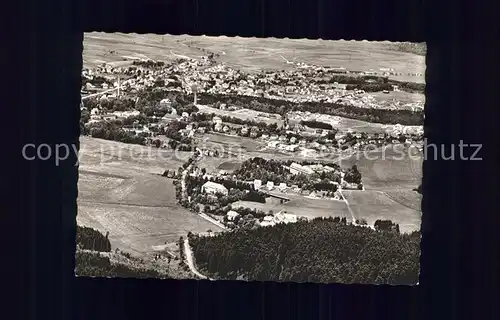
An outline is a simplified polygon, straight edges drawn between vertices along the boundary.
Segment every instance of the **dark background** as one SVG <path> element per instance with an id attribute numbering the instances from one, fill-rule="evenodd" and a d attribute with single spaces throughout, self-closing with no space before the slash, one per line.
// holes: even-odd
<path id="1" fill-rule="evenodd" d="M 301 1 L 271 0 L 263 1 L 169 0 L 123 1 L 113 0 L 71 1 L 59 0 L 42 2 L 33 0 L 17 4 L 2 22 L 4 35 L 2 70 L 8 83 L 2 86 L 5 136 L 2 161 L 12 161 L 3 171 L 2 211 L 9 216 L 1 224 L 7 228 L 2 234 L 2 274 L 7 282 L 15 282 L 2 302 L 13 310 L 6 319 L 29 318 L 58 319 L 148 319 L 157 316 L 164 318 L 335 319 L 365 318 L 428 319 L 497 319 L 498 279 L 494 273 L 498 270 L 498 203 L 498 147 L 493 138 L 497 136 L 498 120 L 498 26 L 498 9 L 492 3 L 479 9 L 479 2 L 442 4 L 437 1 Z M 79 135 L 79 102 L 83 31 L 224 35 L 271 37 L 409 41 L 426 41 L 428 46 L 425 133 L 429 143 L 484 143 L 481 153 L 484 161 L 425 161 L 424 166 L 423 191 L 422 261 L 420 287 L 407 287 L 187 281 L 171 281 L 73 278 L 77 172 L 72 158 L 58 168 L 50 161 L 23 161 L 20 150 L 25 143 L 76 143 Z"/>

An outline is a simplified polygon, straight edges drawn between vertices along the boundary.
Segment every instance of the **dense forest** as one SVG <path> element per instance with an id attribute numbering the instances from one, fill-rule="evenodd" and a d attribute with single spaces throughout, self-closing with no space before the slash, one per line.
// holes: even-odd
<path id="1" fill-rule="evenodd" d="M 166 64 L 165 63 L 161 61 L 145 60 L 147 61 L 134 60 L 132 64 L 135 66 L 140 66 L 146 68 L 157 68 L 162 67 Z"/>
<path id="2" fill-rule="evenodd" d="M 92 250 L 96 251 L 105 252 L 111 252 L 111 244 L 108 238 L 108 235 L 105 236 L 98 231 L 92 228 L 86 227 L 77 226 L 76 237 L 76 242 L 80 247 L 82 249 Z"/>
<path id="3" fill-rule="evenodd" d="M 393 228 L 373 230 L 369 228 L 347 224 L 345 219 L 333 218 L 318 218 L 308 222 L 302 221 L 290 224 L 279 224 L 275 226 L 217 234 L 213 237 L 201 237 L 190 234 L 190 244 L 192 245 L 198 268 L 208 276 L 223 279 L 241 279 L 263 281 L 277 281 L 382 284 L 415 284 L 419 279 L 420 233 L 401 234 Z M 387 225 L 379 221 L 378 226 Z"/>

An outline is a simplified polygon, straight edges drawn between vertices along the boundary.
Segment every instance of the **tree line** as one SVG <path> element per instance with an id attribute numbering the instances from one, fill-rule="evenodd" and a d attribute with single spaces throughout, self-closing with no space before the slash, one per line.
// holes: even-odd
<path id="1" fill-rule="evenodd" d="M 211 277 L 221 279 L 232 279 L 243 278 L 247 280 L 340 283 L 389 284 L 415 284 L 419 279 L 420 233 L 401 234 L 394 230 L 378 230 L 347 224 L 346 218 L 318 218 L 311 221 L 301 221 L 291 224 L 281 224 L 271 227 L 262 227 L 254 229 L 239 229 L 234 232 L 222 233 L 212 237 L 191 236 L 190 240 L 199 270 Z"/>
<path id="2" fill-rule="evenodd" d="M 301 102 L 301 103 L 282 100 L 268 99 L 270 98 L 236 95 L 228 95 L 200 93 L 198 99 L 200 103 L 211 105 L 217 102 L 236 105 L 246 108 L 262 112 L 284 115 L 288 112 L 299 111 L 331 115 L 377 123 L 411 125 L 423 125 L 423 111 L 419 110 L 415 111 L 407 110 L 394 110 L 374 108 L 367 108 L 350 105 L 346 105 L 338 102 L 331 103 L 319 102 Z"/>
<path id="3" fill-rule="evenodd" d="M 308 127 L 313 128 L 329 130 L 333 130 L 333 128 L 331 124 L 326 123 L 314 120 L 306 121 L 307 120 L 303 120 L 299 122 L 301 123 L 300 124 Z"/>
<path id="4" fill-rule="evenodd" d="M 123 129 L 119 126 L 111 122 L 102 121 L 88 124 L 85 127 L 85 133 L 89 134 L 92 138 L 98 138 L 107 140 L 111 140 L 125 143 L 142 145 L 146 145 L 146 138 L 151 134 L 144 132 L 137 134 L 132 131 L 127 131 Z"/>
<path id="5" fill-rule="evenodd" d="M 131 63 L 135 66 L 139 66 L 147 68 L 155 68 L 162 67 L 166 64 L 162 61 L 158 61 L 148 60 L 145 61 L 135 60 Z"/>

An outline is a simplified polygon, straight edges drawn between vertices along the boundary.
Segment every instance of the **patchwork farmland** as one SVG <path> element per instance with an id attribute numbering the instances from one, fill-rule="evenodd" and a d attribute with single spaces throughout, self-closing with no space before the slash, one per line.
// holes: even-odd
<path id="1" fill-rule="evenodd" d="M 136 146 L 105 140 L 81 137 L 81 151 L 78 190 L 79 188 L 77 222 L 82 225 L 92 227 L 104 233 L 109 232 L 112 246 L 141 256 L 155 251 L 153 247 L 176 241 L 188 232 L 204 232 L 209 229 L 220 230 L 217 226 L 195 215 L 177 204 L 172 180 L 158 175 L 166 169 L 176 170 L 182 163 L 183 159 L 176 158 L 173 152 L 153 150 L 147 147 Z M 100 150 L 104 150 L 101 161 Z"/>

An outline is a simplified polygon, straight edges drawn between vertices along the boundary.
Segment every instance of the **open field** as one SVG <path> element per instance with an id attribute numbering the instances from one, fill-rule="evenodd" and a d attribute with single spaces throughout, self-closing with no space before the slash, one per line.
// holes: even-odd
<path id="1" fill-rule="evenodd" d="M 350 214 L 345 203 L 341 201 L 328 200 L 322 199 L 312 199 L 301 196 L 297 196 L 285 195 L 290 198 L 291 200 L 282 204 L 275 201 L 268 201 L 264 204 L 255 202 L 243 201 L 239 201 L 232 204 L 232 208 L 245 207 L 260 210 L 267 212 L 272 209 L 274 213 L 284 210 L 288 213 L 303 217 L 311 218 L 320 217 L 345 217 L 350 219 Z"/>
<path id="2" fill-rule="evenodd" d="M 195 137 L 199 141 L 199 145 L 205 148 L 215 148 L 219 150 L 219 152 L 223 151 L 223 150 L 227 152 L 238 153 L 240 149 L 246 152 L 253 152 L 261 150 L 266 144 L 262 141 L 250 138 L 228 135 L 230 134 L 212 133 L 208 133 L 210 134 L 205 134 L 201 137 Z"/>
<path id="3" fill-rule="evenodd" d="M 80 166 L 81 170 L 95 171 L 94 168 L 100 172 L 115 174 L 120 176 L 128 173 L 132 174 L 139 173 L 162 173 L 166 169 L 176 169 L 180 166 L 191 156 L 191 152 L 175 152 L 168 150 L 123 143 L 112 141 L 81 136 L 80 139 L 81 144 L 80 151 Z M 106 170 L 103 170 L 102 166 L 106 166 Z"/>
<path id="4" fill-rule="evenodd" d="M 399 52 L 392 49 L 389 42 L 332 41 L 326 40 L 259 38 L 188 36 L 188 35 L 179 36 L 148 34 L 100 33 L 95 32 L 84 34 L 84 67 L 91 67 L 104 62 L 116 62 L 120 64 L 126 58 L 130 57 L 168 61 L 184 55 L 195 59 L 212 52 L 220 55 L 218 59 L 232 67 L 242 69 L 250 72 L 262 70 L 291 69 L 292 64 L 287 64 L 286 60 L 311 64 L 365 71 L 372 69 L 377 72 L 380 68 L 392 68 L 397 72 L 406 75 L 391 77 L 398 80 L 424 83 L 424 76 L 406 76 L 407 73 L 424 73 L 425 67 L 425 57 L 405 52 Z"/>
<path id="5" fill-rule="evenodd" d="M 90 226 L 103 232 L 110 231 L 109 237 L 113 247 L 127 251 L 132 250 L 132 253 L 143 254 L 154 251 L 154 246 L 177 241 L 180 236 L 185 236 L 189 231 L 196 232 L 202 232 L 210 229 L 220 231 L 215 225 L 199 217 L 174 203 L 169 207 L 148 207 L 137 205 L 107 204 L 109 203 L 79 201 L 79 207 L 77 219 L 79 225 Z"/>
<path id="6" fill-rule="evenodd" d="M 423 159 L 421 154 L 410 157 L 406 156 L 400 160 L 394 157 L 401 156 L 388 147 L 385 152 L 379 151 L 370 152 L 366 158 L 362 153 L 340 160 L 340 165 L 344 167 L 350 167 L 355 163 L 361 173 L 365 191 L 351 190 L 346 190 L 342 192 L 348 203 L 356 219 L 366 219 L 371 226 L 378 219 L 388 219 L 400 225 L 401 232 L 411 232 L 420 229 L 421 213 L 421 195 L 412 190 L 420 185 L 422 176 L 422 165 Z"/>
<path id="7" fill-rule="evenodd" d="M 410 232 L 420 230 L 421 214 L 419 210 L 414 210 L 391 199 L 384 192 L 375 190 L 355 191 L 348 191 L 346 190 L 342 193 L 349 203 L 349 205 L 354 215 L 358 219 L 365 219 L 369 225 L 373 225 L 377 219 L 387 219 L 399 224 L 401 232 Z"/>
<path id="8" fill-rule="evenodd" d="M 425 103 L 425 94 L 419 93 L 413 93 L 402 91 L 389 91 L 389 93 L 377 92 L 373 92 L 362 94 L 365 95 L 369 95 L 374 97 L 376 101 L 381 102 L 390 100 L 394 99 L 403 103 L 411 103 L 420 102 Z"/>
<path id="9" fill-rule="evenodd" d="M 421 211 L 421 205 L 422 195 L 415 191 L 411 190 L 395 190 L 393 191 L 385 191 L 384 194 L 389 198 L 394 201 L 399 203 L 409 208 L 419 211 Z"/>
<path id="10" fill-rule="evenodd" d="M 164 169 L 176 169 L 185 161 L 172 156 L 174 152 L 156 149 L 150 153 L 148 147 L 136 146 L 110 141 L 85 137 L 81 137 L 81 154 L 80 158 L 78 212 L 77 221 L 79 225 L 93 227 L 104 233 L 109 231 L 113 247 L 143 255 L 154 250 L 153 246 L 160 245 L 178 240 L 181 235 L 186 235 L 188 231 L 197 232 L 203 232 L 209 229 L 220 231 L 218 227 L 183 208 L 176 203 L 174 187 L 171 180 L 154 173 L 162 173 Z M 100 150 L 104 150 L 103 160 L 101 161 Z M 172 157 L 166 157 L 170 152 Z M 219 162 L 211 164 L 217 166 Z"/>
<path id="11" fill-rule="evenodd" d="M 365 154 L 361 152 L 355 155 L 345 158 L 338 162 L 342 167 L 350 167 L 356 164 L 362 175 L 363 183 L 366 189 L 382 190 L 381 191 L 398 189 L 412 189 L 417 187 L 421 184 L 423 156 L 421 154 L 412 156 L 405 155 L 402 159 L 397 159 L 398 155 L 388 147 L 383 151 L 379 151 L 369 152 Z"/>

